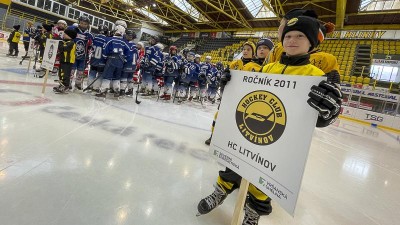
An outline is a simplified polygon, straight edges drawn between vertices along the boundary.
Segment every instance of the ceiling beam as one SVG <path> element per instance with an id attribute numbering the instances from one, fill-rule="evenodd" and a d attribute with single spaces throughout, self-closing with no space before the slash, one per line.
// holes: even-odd
<path id="1" fill-rule="evenodd" d="M 346 6 L 347 0 L 337 0 L 336 11 L 336 25 L 337 29 L 342 29 L 344 25 L 345 15 L 346 10 Z"/>
<path id="2" fill-rule="evenodd" d="M 221 0 L 210 2 L 210 0 L 203 0 L 202 2 L 208 5 L 218 11 L 222 14 L 228 17 L 240 25 L 244 27 L 251 28 L 250 24 L 244 19 L 238 11 L 233 8 L 230 2 L 230 0 Z M 232 15 L 224 11 L 225 7 L 229 7 L 231 10 L 232 11 L 236 11 L 237 13 L 236 16 Z M 239 16 L 241 20 L 235 17 L 238 16 Z M 214 4 L 218 4 L 220 6 L 218 6 Z"/>
<path id="3" fill-rule="evenodd" d="M 205 12 L 204 11 L 204 10 L 194 3 L 196 3 L 196 0 L 186 0 L 187 2 L 206 18 L 210 21 L 210 23 L 209 25 L 217 29 L 222 29 L 223 27 L 219 25 L 215 19 L 211 17 Z"/>

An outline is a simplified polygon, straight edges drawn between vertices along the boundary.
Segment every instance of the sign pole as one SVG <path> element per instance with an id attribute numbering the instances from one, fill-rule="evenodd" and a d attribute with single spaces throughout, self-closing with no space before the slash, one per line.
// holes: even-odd
<path id="1" fill-rule="evenodd" d="M 46 93 L 45 92 L 46 87 L 47 83 L 48 75 L 49 71 L 50 70 L 46 69 L 45 77 L 42 89 L 42 94 Z"/>
<path id="2" fill-rule="evenodd" d="M 234 212 L 231 223 L 231 225 L 240 225 L 242 224 L 242 220 L 241 220 L 243 212 L 243 208 L 247 197 L 248 187 L 249 187 L 249 183 L 246 179 L 242 178 L 238 195 Z"/>
<path id="3" fill-rule="evenodd" d="M 28 63 L 27 74 L 28 75 L 29 75 L 30 69 L 32 58 L 31 56 Z"/>

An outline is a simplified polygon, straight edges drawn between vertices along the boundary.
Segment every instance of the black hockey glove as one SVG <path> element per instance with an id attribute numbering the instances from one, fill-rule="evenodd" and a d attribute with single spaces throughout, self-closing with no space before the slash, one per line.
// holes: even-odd
<path id="1" fill-rule="evenodd" d="M 311 88 L 311 92 L 307 95 L 310 97 L 307 102 L 308 104 L 319 112 L 318 120 L 316 126 L 319 127 L 325 127 L 333 123 L 337 118 L 340 112 L 342 101 L 342 92 L 337 84 L 330 83 L 326 81 L 321 81 L 318 86 L 314 85 Z"/>
<path id="2" fill-rule="evenodd" d="M 221 86 L 225 86 L 231 79 L 231 76 L 229 67 L 227 67 L 223 72 L 221 76 Z"/>
<path id="3" fill-rule="evenodd" d="M 337 70 L 332 70 L 332 71 L 326 74 L 327 78 L 327 81 L 330 83 L 340 84 L 340 75 Z"/>

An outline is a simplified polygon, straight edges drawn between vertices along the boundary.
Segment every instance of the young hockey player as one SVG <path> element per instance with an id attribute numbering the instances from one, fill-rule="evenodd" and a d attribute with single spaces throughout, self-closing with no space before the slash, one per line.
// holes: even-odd
<path id="1" fill-rule="evenodd" d="M 200 69 L 199 65 L 194 62 L 195 58 L 195 54 L 193 52 L 189 52 L 187 55 L 187 62 L 183 67 L 183 71 L 181 75 L 178 80 L 177 91 L 178 103 L 181 103 L 187 96 L 187 92 L 189 91 L 189 87 L 190 85 L 194 86 L 194 82 L 197 82 L 198 76 L 199 72 L 200 74 Z"/>
<path id="2" fill-rule="evenodd" d="M 63 34 L 65 30 L 66 28 L 67 30 L 67 24 L 65 20 L 59 20 L 56 25 L 53 29 L 53 39 L 63 40 Z"/>
<path id="3" fill-rule="evenodd" d="M 75 57 L 76 45 L 74 41 L 72 40 L 76 38 L 77 33 L 75 30 L 69 29 L 70 30 L 65 30 L 63 36 L 63 41 L 59 42 L 58 50 L 60 59 L 59 80 L 60 85 L 57 87 L 53 88 L 54 92 L 57 93 L 67 93 L 69 89 L 71 72 L 72 68 L 73 65 L 75 61 Z"/>
<path id="4" fill-rule="evenodd" d="M 178 55 L 178 50 L 176 46 L 170 46 L 169 53 L 165 60 L 165 64 L 164 83 L 164 92 L 161 96 L 160 98 L 165 100 L 169 100 L 171 99 L 172 89 L 172 85 L 174 81 L 178 77 L 180 73 L 180 69 L 182 62 L 181 56 Z"/>
<path id="5" fill-rule="evenodd" d="M 110 84 L 112 84 L 112 88 L 114 91 L 114 97 L 119 98 L 120 94 L 120 83 L 121 75 L 124 64 L 126 61 L 126 57 L 129 53 L 129 49 L 124 40 L 123 41 L 123 36 L 125 32 L 125 27 L 121 25 L 116 25 L 114 31 L 113 30 L 114 36 L 107 39 L 107 42 L 104 47 L 102 53 L 103 57 L 106 58 L 106 64 L 103 73 L 103 79 L 101 84 L 100 93 L 96 94 L 96 97 L 102 98 L 106 97 L 107 90 L 110 88 Z"/>
<path id="6" fill-rule="evenodd" d="M 20 26 L 21 25 L 17 25 L 13 26 L 14 30 L 10 33 L 9 37 L 7 40 L 7 41 L 9 44 L 9 53 L 6 55 L 9 56 L 17 57 L 19 52 L 18 48 L 19 40 L 20 42 L 21 33 L 19 32 Z"/>
<path id="7" fill-rule="evenodd" d="M 261 71 L 262 66 L 264 65 L 267 58 L 269 54 L 271 49 L 273 49 L 274 45 L 272 41 L 270 39 L 266 38 L 262 38 L 257 42 L 256 49 L 256 57 L 249 63 L 243 66 L 243 70 L 248 71 L 257 72 Z"/>
<path id="8" fill-rule="evenodd" d="M 39 57 L 39 61 L 42 62 L 43 57 L 47 40 L 47 39 L 51 39 L 53 38 L 52 33 L 52 25 L 46 24 L 42 24 L 42 31 L 39 37 L 38 36 L 39 52 L 40 52 Z M 38 77 L 40 78 L 44 77 L 45 73 L 43 68 L 37 68 L 36 71 Z"/>
<path id="9" fill-rule="evenodd" d="M 160 48 L 161 46 L 157 44 L 159 40 L 158 37 L 150 37 L 149 42 L 150 46 L 146 47 L 145 50 L 145 54 L 140 66 L 142 71 L 142 81 L 143 79 L 141 90 L 140 92 L 144 94 L 145 95 L 151 95 L 153 91 L 153 85 L 155 82 L 155 80 L 153 81 L 154 74 L 156 70 L 158 64 L 162 63 L 163 59 L 163 55 L 161 50 Z"/>
<path id="10" fill-rule="evenodd" d="M 310 60 L 312 64 L 320 69 L 326 73 L 329 81 L 336 83 L 340 83 L 339 66 L 336 57 L 331 54 L 320 51 L 315 45 L 315 49 L 310 50 Z M 296 8 L 289 11 L 281 20 L 280 25 L 278 29 L 278 41 L 282 37 L 282 33 L 283 29 L 288 21 L 293 18 L 300 16 L 306 16 L 311 17 L 317 19 L 318 15 L 313 10 L 309 10 L 305 9 Z M 322 43 L 326 34 L 334 31 L 335 25 L 331 23 L 326 23 L 320 26 L 318 38 L 318 44 Z M 270 56 L 267 63 L 278 62 L 284 50 L 280 41 L 271 52 Z"/>
<path id="11" fill-rule="evenodd" d="M 207 94 L 207 77 L 211 76 L 211 70 L 213 66 L 211 64 L 212 57 L 210 56 L 206 56 L 206 60 L 205 62 L 200 64 L 200 72 L 198 81 L 200 93 L 200 96 L 198 97 L 205 98 Z"/>
<path id="12" fill-rule="evenodd" d="M 28 21 L 24 30 L 23 37 L 23 41 L 24 47 L 26 54 L 25 52 L 25 57 L 27 56 L 29 48 L 29 44 L 32 37 L 33 39 L 35 35 L 35 28 L 33 26 L 33 22 L 29 21 Z"/>
<path id="13" fill-rule="evenodd" d="M 314 19 L 309 17 L 299 16 L 298 18 L 294 18 L 288 22 L 283 31 L 282 36 L 283 44 L 285 53 L 281 57 L 280 62 L 269 64 L 263 67 L 262 71 L 267 73 L 278 74 L 304 75 L 323 76 L 325 72 L 310 64 L 308 52 L 315 47 L 318 41 L 319 23 Z M 319 120 L 325 126 L 335 120 L 340 110 L 341 99 L 342 95 L 339 88 L 333 84 L 323 81 L 317 86 L 312 87 L 309 96 L 308 104 L 320 112 Z M 220 172 L 215 190 L 212 194 L 201 200 L 198 206 L 198 210 L 202 214 L 208 213 L 222 203 L 230 192 L 240 187 L 241 177 L 227 167 L 226 170 Z M 268 215 L 272 212 L 271 199 L 252 184 L 250 184 L 248 195 L 245 206 L 245 213 L 243 225 L 257 225 L 261 215 Z"/>
<path id="14" fill-rule="evenodd" d="M 156 68 L 153 74 L 152 82 L 152 86 L 153 88 L 151 94 L 159 93 L 157 94 L 160 95 L 160 90 L 164 85 L 164 77 L 163 79 L 165 68 L 165 58 L 168 54 L 169 53 L 162 52 L 164 48 L 164 45 L 160 43 L 158 43 L 154 46 L 156 46 L 160 49 L 161 53 L 160 57 L 160 61 L 157 63 Z"/>
<path id="15" fill-rule="evenodd" d="M 136 69 L 134 73 L 133 79 L 133 83 L 135 84 L 139 84 L 141 81 L 140 72 L 140 68 L 141 62 L 145 54 L 145 48 L 143 42 L 138 42 L 136 45 L 138 52 L 138 58 L 137 60 Z"/>
<path id="16" fill-rule="evenodd" d="M 245 42 L 243 46 L 242 54 L 242 58 L 238 60 L 234 60 L 230 65 L 229 67 L 224 70 L 221 74 L 220 84 L 221 88 L 220 90 L 222 96 L 224 87 L 230 79 L 230 69 L 237 70 L 244 70 L 244 66 L 252 62 L 253 58 L 255 55 L 256 47 L 254 43 L 252 42 Z M 214 117 L 214 118 L 211 129 L 211 134 L 210 138 L 205 141 L 205 145 L 210 145 L 215 124 L 218 113 L 217 111 Z M 252 67 L 246 67 L 246 71 L 252 71 Z"/>
<path id="17" fill-rule="evenodd" d="M 92 83 L 92 87 L 88 87 L 88 90 L 93 90 L 97 93 L 101 92 L 100 91 L 100 85 L 102 81 L 102 74 L 104 70 L 106 60 L 103 55 L 103 48 L 107 41 L 109 33 L 108 27 L 107 27 L 103 25 L 99 25 L 98 28 L 99 34 L 96 35 L 93 40 L 92 53 L 90 61 L 90 71 L 88 77 L 88 86 Z M 99 78 L 93 83 L 96 78 L 97 77 Z"/>
<path id="18" fill-rule="evenodd" d="M 83 89 L 82 88 L 82 83 L 85 69 L 87 65 L 88 56 L 88 52 L 91 47 L 93 41 L 93 37 L 89 30 L 90 23 L 89 18 L 85 16 L 81 16 L 78 20 L 78 26 L 74 28 L 78 35 L 74 40 L 76 44 L 76 60 L 72 70 L 71 77 L 72 79 L 76 71 L 75 87 L 79 90 Z"/>
<path id="19" fill-rule="evenodd" d="M 216 66 L 211 68 L 210 74 L 207 76 L 207 80 L 208 86 L 207 91 L 208 101 L 212 102 L 213 104 L 215 103 L 215 99 L 218 89 L 219 85 L 219 81 L 221 77 L 221 75 L 223 71 L 223 66 L 222 62 L 217 62 Z"/>
<path id="20" fill-rule="evenodd" d="M 192 102 L 193 98 L 198 97 L 199 85 L 199 79 L 203 80 L 201 81 L 205 83 L 205 79 L 206 75 L 204 74 L 201 75 L 201 77 L 200 79 L 201 67 L 201 55 L 197 54 L 195 54 L 194 64 L 196 65 L 196 70 L 193 71 L 189 85 L 190 91 L 190 95 L 188 100 Z"/>
<path id="21" fill-rule="evenodd" d="M 128 29 L 125 34 L 126 41 L 125 39 L 125 41 L 128 48 L 129 48 L 128 55 L 126 55 L 126 61 L 124 65 L 121 80 L 120 86 L 121 84 L 120 92 L 120 96 L 123 97 L 126 95 L 130 97 L 134 96 L 133 95 L 133 75 L 136 70 L 136 69 L 138 54 L 137 48 L 135 43 L 133 42 L 136 37 L 136 33 L 131 29 Z"/>

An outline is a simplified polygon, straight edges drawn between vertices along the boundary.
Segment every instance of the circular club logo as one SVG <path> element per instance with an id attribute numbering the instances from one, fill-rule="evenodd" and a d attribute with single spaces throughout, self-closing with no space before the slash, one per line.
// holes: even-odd
<path id="1" fill-rule="evenodd" d="M 277 141 L 282 135 L 286 126 L 286 113 L 285 108 L 281 100 L 277 96 L 270 92 L 261 90 L 258 90 L 250 93 L 243 97 L 239 103 L 236 110 L 236 121 L 238 129 L 247 140 L 257 145 L 270 145 Z"/>

